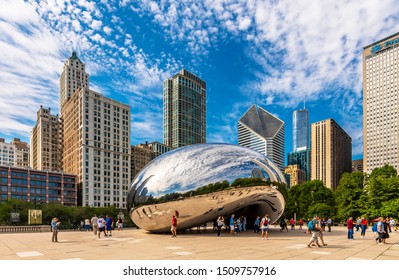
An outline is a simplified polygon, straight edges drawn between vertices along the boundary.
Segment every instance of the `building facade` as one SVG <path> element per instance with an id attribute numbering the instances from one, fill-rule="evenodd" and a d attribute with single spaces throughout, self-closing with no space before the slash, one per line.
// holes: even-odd
<path id="1" fill-rule="evenodd" d="M 284 169 L 285 136 L 284 127 L 284 122 L 278 118 L 258 106 L 254 105 L 238 120 L 238 144 L 240 145 L 254 150 L 265 155 L 273 161 L 283 173 Z"/>
<path id="2" fill-rule="evenodd" d="M 14 138 L 11 142 L 15 147 L 15 162 L 14 166 L 26 168 L 30 166 L 29 164 L 30 150 L 28 143 L 20 140 L 19 138 Z"/>
<path id="3" fill-rule="evenodd" d="M 309 142 L 310 134 L 310 130 L 308 110 L 306 109 L 301 109 L 293 112 L 293 151 L 296 152 L 305 150 L 309 148 L 310 148 L 310 140 Z"/>
<path id="4" fill-rule="evenodd" d="M 152 150 L 149 146 L 147 142 L 146 144 L 140 144 L 136 146 L 131 146 L 131 181 L 134 181 L 133 180 L 136 176 L 151 160 L 155 158 L 154 152 Z"/>
<path id="5" fill-rule="evenodd" d="M 60 172 L 63 170 L 62 163 L 62 154 L 63 150 L 62 145 L 63 144 L 62 139 L 63 135 L 62 130 L 62 121 L 58 115 L 51 115 L 51 108 L 45 108 L 41 106 L 37 113 L 37 121 L 31 132 L 30 141 L 30 166 L 34 169 Z"/>
<path id="6" fill-rule="evenodd" d="M 369 174 L 376 168 L 382 167 L 386 164 L 391 165 L 397 170 L 399 166 L 399 108 L 399 32 L 363 48 L 363 171 Z"/>
<path id="7" fill-rule="evenodd" d="M 359 159 L 357 160 L 352 160 L 352 172 L 354 171 L 358 171 L 363 172 L 363 159 Z"/>
<path id="8" fill-rule="evenodd" d="M 306 182 L 306 174 L 304 170 L 300 169 L 299 165 L 297 164 L 293 164 L 295 165 L 289 165 L 285 167 L 284 172 L 284 173 L 289 175 L 288 187 L 290 188 L 290 187 L 302 184 L 302 183 Z"/>
<path id="9" fill-rule="evenodd" d="M 288 153 L 288 157 L 287 161 L 288 165 L 298 165 L 300 169 L 304 171 L 306 180 L 307 181 L 311 180 L 311 150 L 309 147 L 308 149 L 300 151 Z"/>
<path id="10" fill-rule="evenodd" d="M 61 74 L 60 79 L 59 105 L 60 109 L 68 99 L 74 94 L 76 90 L 83 88 L 89 88 L 89 76 L 85 70 L 85 65 L 77 56 L 76 52 L 72 51 L 72 56 L 67 59 L 64 64 L 63 71 Z"/>
<path id="11" fill-rule="evenodd" d="M 175 148 L 206 142 L 206 82 L 183 68 L 179 73 L 175 75 L 171 78 L 164 81 L 163 87 L 164 103 L 163 109 L 164 145 Z"/>
<path id="12" fill-rule="evenodd" d="M 348 172 L 350 173 L 352 169 L 352 138 L 332 119 L 322 120 L 311 125 L 311 179 L 313 180 L 317 179 L 323 181 L 326 187 L 335 190 L 343 173 Z"/>
<path id="13" fill-rule="evenodd" d="M 77 175 L 78 189 L 82 196 L 78 199 L 83 206 L 104 207 L 113 205 L 119 208 L 126 208 L 126 199 L 130 185 L 130 157 L 131 153 L 130 144 L 130 106 L 108 98 L 96 92 L 86 88 L 76 91 L 61 109 L 64 122 L 64 151 L 63 164 L 65 172 Z"/>
<path id="14" fill-rule="evenodd" d="M 35 203 L 59 203 L 65 206 L 77 206 L 77 193 L 76 176 L 71 174 L 35 170 L 28 168 L 22 168 L 0 165 L 0 202 L 10 199 L 18 199 Z"/>

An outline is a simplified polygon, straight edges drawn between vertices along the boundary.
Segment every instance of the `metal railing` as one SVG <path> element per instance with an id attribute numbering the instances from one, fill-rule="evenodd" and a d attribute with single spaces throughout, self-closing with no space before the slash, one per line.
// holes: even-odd
<path id="1" fill-rule="evenodd" d="M 18 233 L 37 232 L 50 232 L 50 226 L 48 225 L 40 225 L 36 226 L 0 226 L 0 233 Z"/>

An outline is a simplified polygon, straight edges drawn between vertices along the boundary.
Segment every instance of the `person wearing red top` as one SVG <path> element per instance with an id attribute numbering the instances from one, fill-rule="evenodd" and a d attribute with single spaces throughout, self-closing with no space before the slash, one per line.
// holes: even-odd
<path id="1" fill-rule="evenodd" d="M 347 222 L 348 234 L 348 239 L 354 239 L 353 235 L 353 231 L 354 225 L 353 219 L 354 218 L 350 217 Z"/>
<path id="2" fill-rule="evenodd" d="M 177 231 L 177 219 L 175 215 L 173 215 L 172 218 L 172 223 L 171 227 L 172 237 L 176 237 Z"/>
<path id="3" fill-rule="evenodd" d="M 363 217 L 361 217 L 361 225 L 360 223 L 361 229 L 361 234 L 362 238 L 365 238 L 365 234 L 368 224 L 367 219 L 366 219 Z"/>

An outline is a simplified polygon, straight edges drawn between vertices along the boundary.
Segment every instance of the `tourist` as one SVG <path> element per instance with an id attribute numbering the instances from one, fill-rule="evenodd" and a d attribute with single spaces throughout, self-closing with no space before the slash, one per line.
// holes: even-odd
<path id="1" fill-rule="evenodd" d="M 363 217 L 361 217 L 361 221 L 360 225 L 361 229 L 361 234 L 362 238 L 365 238 L 365 234 L 368 224 L 367 219 L 366 219 Z"/>
<path id="2" fill-rule="evenodd" d="M 86 231 L 90 231 L 91 229 L 90 219 L 86 218 L 84 224 L 85 222 L 84 226 Z"/>
<path id="3" fill-rule="evenodd" d="M 294 218 L 291 218 L 290 222 L 291 230 L 294 230 L 295 228 L 295 222 Z"/>
<path id="4" fill-rule="evenodd" d="M 117 223 L 117 225 L 118 231 L 122 231 L 123 229 L 123 221 L 121 217 L 119 217 Z"/>
<path id="5" fill-rule="evenodd" d="M 269 233 L 269 229 L 270 221 L 269 216 L 270 215 L 266 214 L 265 215 L 262 219 L 260 223 L 260 227 L 262 234 L 262 240 L 266 239 L 267 241 L 268 239 Z"/>
<path id="6" fill-rule="evenodd" d="M 259 233 L 260 219 L 260 218 L 258 215 L 254 223 L 254 233 Z"/>
<path id="7" fill-rule="evenodd" d="M 58 242 L 58 236 L 59 228 L 61 223 L 57 217 L 54 217 L 51 222 L 52 239 L 52 242 Z"/>
<path id="8" fill-rule="evenodd" d="M 303 219 L 301 218 L 300 217 L 299 224 L 299 230 L 302 230 L 303 223 Z"/>
<path id="9" fill-rule="evenodd" d="M 105 224 L 106 222 L 102 215 L 100 215 L 99 219 L 97 221 L 98 234 L 98 238 L 100 238 L 101 234 L 101 232 L 103 232 L 105 237 L 106 235 L 105 228 Z"/>
<path id="10" fill-rule="evenodd" d="M 377 244 L 383 244 L 384 233 L 384 219 L 381 217 L 378 218 L 377 227 L 377 231 L 378 235 L 376 239 L 375 240 Z"/>
<path id="11" fill-rule="evenodd" d="M 234 236 L 235 232 L 235 217 L 234 219 L 235 215 L 233 213 L 230 218 L 229 224 L 230 226 L 230 235 L 233 236 Z"/>
<path id="12" fill-rule="evenodd" d="M 224 224 L 224 218 L 223 216 L 219 216 L 216 222 L 217 222 L 217 236 L 219 237 L 221 233 L 221 229 Z"/>
<path id="13" fill-rule="evenodd" d="M 91 219 L 91 222 L 94 234 L 95 235 L 97 235 L 98 227 L 97 220 L 98 222 L 98 217 L 96 215 L 95 213 Z"/>
<path id="14" fill-rule="evenodd" d="M 355 226 L 353 220 L 352 216 L 351 218 L 350 216 L 349 219 L 347 221 L 348 236 L 348 240 L 349 239 L 353 240 L 354 238 L 353 236 L 354 230 L 353 230 Z"/>
<path id="15" fill-rule="evenodd" d="M 328 232 L 331 232 L 332 223 L 332 219 L 330 218 L 328 218 L 327 221 Z"/>
<path id="16" fill-rule="evenodd" d="M 106 215 L 106 220 L 105 218 L 106 224 L 106 232 L 105 236 L 112 236 L 112 231 L 114 222 L 112 218 L 108 215 Z"/>
<path id="17" fill-rule="evenodd" d="M 172 236 L 170 237 L 174 238 L 177 237 L 177 219 L 175 215 L 172 216 L 171 226 L 171 230 Z"/>

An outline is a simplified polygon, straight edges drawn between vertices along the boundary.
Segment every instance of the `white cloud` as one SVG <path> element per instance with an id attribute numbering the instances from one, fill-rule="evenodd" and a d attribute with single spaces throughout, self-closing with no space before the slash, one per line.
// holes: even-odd
<path id="1" fill-rule="evenodd" d="M 93 20 L 91 24 L 91 28 L 93 28 L 95 30 L 99 30 L 101 28 L 102 24 L 103 23 L 99 20 Z"/>

